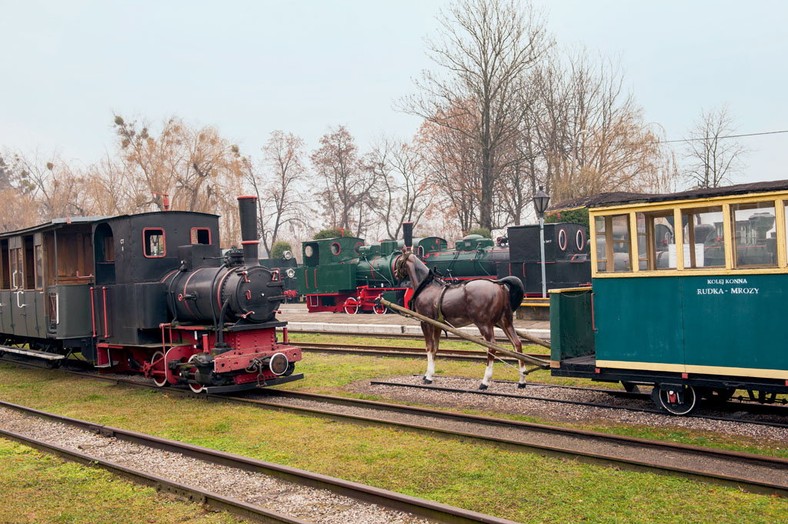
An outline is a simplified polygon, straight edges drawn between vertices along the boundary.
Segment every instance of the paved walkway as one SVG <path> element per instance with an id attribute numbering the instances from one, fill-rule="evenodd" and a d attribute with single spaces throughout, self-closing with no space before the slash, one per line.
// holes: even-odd
<path id="1" fill-rule="evenodd" d="M 289 330 L 295 332 L 342 333 L 377 334 L 383 335 L 396 334 L 407 334 L 422 335 L 419 321 L 396 314 L 390 313 L 383 315 L 361 313 L 354 315 L 348 315 L 344 313 L 308 313 L 304 303 L 281 304 L 278 320 L 287 321 Z M 514 319 L 515 328 L 541 338 L 550 338 L 549 322 L 541 321 Z M 474 327 L 462 328 L 475 335 L 479 335 L 478 330 Z M 501 331 L 496 329 L 498 336 L 504 336 Z"/>

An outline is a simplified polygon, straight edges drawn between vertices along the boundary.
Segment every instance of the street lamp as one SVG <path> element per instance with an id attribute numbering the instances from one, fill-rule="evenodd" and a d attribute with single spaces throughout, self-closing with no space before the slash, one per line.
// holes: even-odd
<path id="1" fill-rule="evenodd" d="M 540 256 L 541 270 L 542 292 L 542 298 L 547 298 L 546 287 L 545 249 L 544 244 L 544 214 L 548 206 L 550 198 L 544 191 L 541 185 L 533 198 L 534 208 L 539 220 L 540 230 Z"/>

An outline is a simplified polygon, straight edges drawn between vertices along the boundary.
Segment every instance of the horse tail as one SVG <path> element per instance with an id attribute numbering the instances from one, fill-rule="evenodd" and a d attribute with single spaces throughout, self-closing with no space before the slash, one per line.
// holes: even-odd
<path id="1" fill-rule="evenodd" d="M 520 306 L 525 293 L 522 281 L 517 276 L 508 276 L 498 280 L 499 283 L 508 286 L 511 310 L 514 311 Z"/>

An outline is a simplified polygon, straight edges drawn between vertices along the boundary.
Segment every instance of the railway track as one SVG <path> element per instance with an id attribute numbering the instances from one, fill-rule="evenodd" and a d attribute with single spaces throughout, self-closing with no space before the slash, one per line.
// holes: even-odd
<path id="1" fill-rule="evenodd" d="M 378 356 L 385 357 L 422 357 L 425 353 L 425 349 L 413 347 L 388 345 L 362 345 L 350 343 L 307 343 L 297 342 L 304 351 L 310 351 L 344 355 Z M 785 398 L 771 404 L 761 404 L 744 396 L 735 396 L 726 403 L 717 406 L 717 411 L 728 412 L 734 412 L 743 408 L 750 412 L 767 415 L 788 416 L 788 409 Z M 533 382 L 528 384 L 550 387 L 572 389 L 606 393 L 612 396 L 637 400 L 649 400 L 648 393 L 634 393 L 608 388 L 594 388 L 571 386 L 562 386 Z M 438 354 L 441 359 L 461 361 L 486 361 L 486 352 L 477 350 L 441 349 Z M 623 406 L 604 406 L 597 404 L 585 404 L 580 401 L 573 404 L 620 409 L 627 409 Z M 525 353 L 525 355 L 538 358 L 549 358 L 549 354 L 541 353 Z M 498 354 L 497 359 L 514 364 L 516 360 Z M 663 413 L 655 408 L 650 407 L 636 410 L 646 412 Z M 514 398 L 532 398 L 515 394 Z M 386 382 L 376 382 L 375 384 L 386 385 Z M 412 385 L 408 387 L 422 387 Z M 495 393 L 488 393 L 495 396 Z M 393 385 L 402 385 L 398 383 Z"/>
<path id="2" fill-rule="evenodd" d="M 298 342 L 299 347 L 305 351 L 313 351 L 340 354 L 381 356 L 386 357 L 424 357 L 426 348 L 386 345 L 361 345 L 357 344 Z M 486 352 L 477 350 L 440 349 L 439 356 L 450 360 L 481 361 L 486 360 Z M 525 353 L 526 355 L 541 358 L 549 357 L 544 353 Z M 501 359 L 510 362 L 515 362 L 515 359 L 505 357 Z"/>
<path id="3" fill-rule="evenodd" d="M 439 433 L 451 438 L 469 438 L 528 451 L 575 458 L 614 466 L 682 475 L 702 480 L 732 484 L 747 490 L 788 496 L 788 459 L 778 458 L 598 433 L 552 426 L 470 415 L 454 412 L 341 397 L 274 390 L 265 390 L 242 396 L 209 396 L 210 401 L 237 402 L 260 407 L 280 409 L 312 415 L 326 416 L 374 424 L 392 425 L 413 430 Z M 136 386 L 153 387 L 138 380 L 116 377 L 97 377 L 91 373 L 91 377 Z M 169 392 L 194 395 L 187 390 L 168 388 Z"/>
<path id="4" fill-rule="evenodd" d="M 409 522 L 430 522 L 513 524 L 511 521 L 328 476 L 144 434 L 52 414 L 0 401 L 0 409 L 11 410 L 39 420 L 29 432 L 10 431 L 1 427 L 14 417 L 0 416 L 0 435 L 47 452 L 53 453 L 84 464 L 95 465 L 142 483 L 162 489 L 237 515 L 259 521 L 281 523 L 317 522 L 309 505 L 321 505 L 320 512 L 347 513 L 352 506 L 352 519 L 359 518 L 374 522 L 388 522 L 405 514 Z M 294 508 L 287 504 L 272 504 L 265 493 L 257 493 L 269 504 L 263 505 L 223 494 L 221 490 L 213 490 L 178 479 L 180 470 L 172 466 L 172 454 L 175 461 L 190 462 L 188 469 L 197 469 L 203 477 L 209 476 L 209 469 L 218 466 L 222 474 L 232 479 L 246 478 L 245 473 L 263 476 L 268 484 L 272 482 L 280 489 L 299 490 L 300 505 Z M 150 452 L 170 455 L 156 458 L 156 469 L 170 474 L 155 473 L 138 458 L 141 454 Z M 98 454 L 86 451 L 97 448 L 105 449 L 114 445 L 112 439 L 140 448 L 130 451 L 123 445 L 114 458 L 112 452 Z M 80 431 L 83 435 L 71 435 L 63 426 Z M 123 454 L 133 454 L 137 456 L 128 461 L 121 459 Z M 45 424 L 56 426 L 52 430 L 40 427 Z M 171 467 L 160 467 L 163 462 Z M 271 505 L 282 506 L 272 510 Z"/>
<path id="5" fill-rule="evenodd" d="M 507 399 L 530 400 L 569 405 L 664 415 L 666 413 L 653 405 L 649 393 L 630 392 L 618 390 L 568 386 L 529 382 L 529 386 L 536 386 L 541 390 L 566 390 L 592 394 L 600 394 L 629 402 L 625 404 L 571 399 L 521 393 L 516 394 L 464 388 L 458 388 L 390 381 L 378 381 L 374 380 L 369 383 L 375 386 L 398 387 L 448 393 L 502 398 Z M 693 413 L 692 418 L 724 422 L 740 422 L 764 426 L 788 428 L 788 423 L 775 420 L 764 421 L 742 418 L 739 411 L 744 407 L 753 414 L 762 415 L 773 415 L 775 419 L 788 420 L 788 407 L 747 403 L 746 407 L 738 403 L 728 402 L 716 406 L 712 409 L 706 408 L 706 412 L 721 413 L 717 415 Z M 513 389 L 515 383 L 507 382 Z M 527 391 L 532 391 L 537 388 L 530 387 Z M 726 413 L 732 414 L 728 416 L 722 416 Z"/>

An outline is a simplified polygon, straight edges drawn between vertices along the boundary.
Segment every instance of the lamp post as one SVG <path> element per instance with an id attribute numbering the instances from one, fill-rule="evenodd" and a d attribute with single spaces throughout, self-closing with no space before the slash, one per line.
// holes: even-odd
<path id="1" fill-rule="evenodd" d="M 540 257 L 541 271 L 542 293 L 542 298 L 547 298 L 546 287 L 545 249 L 544 244 L 544 214 L 548 206 L 550 198 L 544 191 L 541 185 L 533 198 L 534 208 L 539 220 L 540 232 Z"/>

